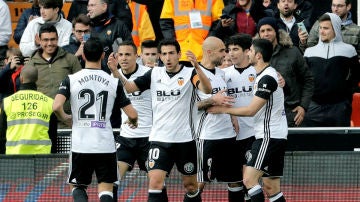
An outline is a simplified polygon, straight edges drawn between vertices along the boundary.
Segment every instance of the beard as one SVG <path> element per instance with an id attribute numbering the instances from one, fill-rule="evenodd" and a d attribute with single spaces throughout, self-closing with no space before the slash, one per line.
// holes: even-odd
<path id="1" fill-rule="evenodd" d="M 288 10 L 288 12 L 281 12 L 282 15 L 286 18 L 287 18 L 293 15 L 294 11 L 295 10 Z"/>

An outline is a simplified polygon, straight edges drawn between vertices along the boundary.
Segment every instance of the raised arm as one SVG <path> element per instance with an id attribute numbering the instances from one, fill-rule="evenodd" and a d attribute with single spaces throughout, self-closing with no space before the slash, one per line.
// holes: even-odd
<path id="1" fill-rule="evenodd" d="M 200 82 L 198 86 L 199 90 L 200 90 L 207 94 L 210 94 L 212 90 L 212 88 L 211 84 L 209 80 L 203 72 L 200 67 L 196 59 L 196 57 L 193 52 L 192 53 L 189 49 L 186 53 L 188 59 L 192 64 L 195 68 L 197 74 Z"/>

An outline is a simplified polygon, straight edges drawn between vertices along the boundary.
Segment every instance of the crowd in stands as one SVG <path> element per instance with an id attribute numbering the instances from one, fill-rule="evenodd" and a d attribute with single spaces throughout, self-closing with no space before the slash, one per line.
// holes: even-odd
<path id="1" fill-rule="evenodd" d="M 170 80 L 175 74 L 181 74 L 182 78 L 171 85 L 188 86 L 183 92 L 187 95 L 185 101 L 167 99 L 166 90 L 160 92 L 162 101 L 174 101 L 174 107 L 167 105 L 161 106 L 170 110 L 177 109 L 179 113 L 168 113 L 172 116 L 168 120 L 157 104 L 152 103 L 154 120 L 161 120 L 162 124 L 148 128 L 147 135 L 152 130 L 158 130 L 156 134 L 152 131 L 150 137 L 158 142 L 164 136 L 163 129 L 179 128 L 186 136 L 186 142 L 191 137 L 187 132 L 193 129 L 178 114 L 186 114 L 179 105 L 191 103 L 191 89 L 196 88 L 206 109 L 216 104 L 214 94 L 227 86 L 230 99 L 241 99 L 236 102 L 240 108 L 252 103 L 241 100 L 246 96 L 249 102 L 253 97 L 255 76 L 264 77 L 263 92 L 256 92 L 263 100 L 257 102 L 259 106 L 272 101 L 272 92 L 284 103 L 284 111 L 276 116 L 286 116 L 287 125 L 277 128 L 281 133 L 281 139 L 286 139 L 285 130 L 289 127 L 348 127 L 351 123 L 351 106 L 353 94 L 359 90 L 360 72 L 360 27 L 353 22 L 351 10 L 352 0 L 331 0 L 331 10 L 314 22 L 312 16 L 314 9 L 311 1 L 305 0 L 149 0 L 74 0 L 68 13 L 62 12 L 63 0 L 34 0 L 31 8 L 24 10 L 12 35 L 19 48 L 7 47 L 12 33 L 10 12 L 5 1 L 0 0 L 0 96 L 1 100 L 0 119 L 0 153 L 10 153 L 34 151 L 41 153 L 54 152 L 54 132 L 59 128 L 72 127 L 59 120 L 49 109 L 58 92 L 63 93 L 64 114 L 74 112 L 69 103 L 70 76 L 86 68 L 91 64 L 119 79 L 124 87 L 129 102 L 137 103 L 141 98 L 133 98 L 146 91 L 146 95 L 163 81 L 162 76 L 167 74 Z M 155 202 L 159 196 L 167 199 L 164 181 L 169 165 L 161 167 L 148 162 L 147 167 L 151 181 L 149 195 Z M 201 200 L 199 190 L 195 189 L 196 178 L 184 175 L 185 201 Z M 92 115 L 86 113 L 87 107 L 104 97 L 95 97 L 78 87 L 80 97 L 90 97 L 89 102 L 80 107 L 77 116 L 86 119 Z M 108 107 L 112 111 L 110 119 L 112 128 L 124 127 L 124 109 Z M 229 128 L 238 123 L 234 133 L 228 133 L 235 140 L 242 128 L 243 120 L 224 115 Z M 84 54 L 84 43 L 97 39 L 92 46 L 104 50 L 96 53 L 98 59 L 91 58 L 91 42 Z M 229 196 L 234 197 L 243 185 L 229 182 Z M 246 184 L 252 197 L 262 192 L 259 184 L 254 185 Z M 168 147 L 159 144 L 150 146 L 152 152 L 159 150 L 170 153 Z M 195 174 L 194 167 L 185 164 L 181 173 Z M 24 132 L 34 142 L 25 142 L 17 135 Z M 272 193 L 274 201 L 285 200 L 281 193 Z M 29 114 L 34 118 L 31 123 L 18 120 Z M 170 140 L 184 143 L 179 133 Z M 129 162 L 120 166 L 128 170 L 135 162 Z M 17 148 L 18 144 L 33 145 L 22 150 Z M 23 105 L 12 100 L 32 100 Z M 246 85 L 235 83 L 239 79 L 248 80 Z M 274 86 L 283 88 L 284 97 L 279 90 L 269 89 Z M 266 73 L 249 69 L 253 65 Z M 222 77 L 210 79 L 219 71 Z M 240 110 L 232 113 L 250 116 Z M 142 121 L 142 111 L 139 115 L 139 127 Z M 214 137 L 201 136 L 205 141 Z M 182 67 L 196 67 L 192 71 Z M 189 140 L 189 146 L 195 146 L 194 142 Z M 166 66 L 167 73 L 159 68 Z M 265 71 L 267 65 L 274 68 Z M 144 106 L 135 103 L 135 108 Z M 247 71 L 248 78 L 242 78 Z M 163 159 L 170 160 L 170 154 Z M 157 161 L 154 155 L 150 160 Z M 213 115 L 215 120 L 221 116 Z M 205 126 L 212 126 L 210 121 Z M 170 119 L 179 120 L 174 123 Z M 181 164 L 183 159 L 177 159 Z"/>

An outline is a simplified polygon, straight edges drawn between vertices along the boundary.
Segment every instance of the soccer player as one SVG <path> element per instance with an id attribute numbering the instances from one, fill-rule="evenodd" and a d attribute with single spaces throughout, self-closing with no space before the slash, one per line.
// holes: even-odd
<path id="1" fill-rule="evenodd" d="M 147 167 L 148 167 L 149 185 L 148 202 L 159 202 L 168 201 L 166 190 L 164 188 L 165 177 L 169 174 L 174 164 L 182 175 L 183 184 L 187 192 L 184 197 L 184 202 L 201 201 L 201 197 L 198 188 L 196 176 L 197 170 L 197 150 L 194 138 L 191 116 L 195 99 L 195 87 L 206 93 L 210 93 L 212 89 L 209 81 L 197 63 L 195 55 L 189 51 L 186 54 L 188 58 L 196 68 L 183 67 L 178 63 L 181 56 L 180 47 L 179 43 L 173 39 L 165 39 L 158 44 L 161 59 L 165 65 L 164 67 L 155 67 L 133 81 L 129 81 L 124 77 L 120 75 L 120 79 L 128 93 L 150 89 L 152 98 L 153 118 L 153 126 L 149 137 L 150 145 Z M 110 67 L 115 76 L 118 70 Z"/>
<path id="2" fill-rule="evenodd" d="M 268 40 L 262 39 L 257 39 L 253 41 L 248 54 L 250 62 L 255 68 L 257 74 L 254 87 L 254 96 L 251 102 L 248 106 L 234 108 L 230 108 L 221 106 L 215 106 L 208 109 L 208 113 L 226 113 L 238 116 L 254 116 L 255 142 L 254 140 L 243 178 L 243 182 L 247 189 L 252 202 L 262 202 L 265 200 L 262 188 L 259 184 L 259 179 L 262 177 L 265 192 L 269 195 L 270 201 L 279 202 L 286 201 L 280 189 L 280 178 L 283 174 L 284 158 L 287 139 L 287 125 L 286 116 L 284 108 L 284 97 L 283 90 L 278 85 L 278 76 L 276 70 L 272 67 L 269 64 L 273 50 L 273 46 Z"/>
<path id="3" fill-rule="evenodd" d="M 227 87 L 224 79 L 226 74 L 219 68 L 225 56 L 225 45 L 221 39 L 214 37 L 209 37 L 204 40 L 202 47 L 203 51 L 203 57 L 200 65 L 204 72 L 211 82 L 212 88 L 212 94 L 206 94 L 198 90 L 198 99 L 197 136 L 199 136 L 200 163 L 199 184 L 200 189 L 203 189 L 205 182 L 215 181 L 228 183 L 228 191 L 229 201 L 235 201 L 238 196 L 238 192 L 242 192 L 241 179 L 242 181 L 242 163 L 239 159 L 238 155 L 228 155 L 237 153 L 236 134 L 229 114 L 208 114 L 206 111 L 207 108 L 214 105 L 219 105 L 230 106 L 233 101 L 232 97 L 226 97 L 221 95 Z M 243 195 L 239 197 L 244 199 Z"/>
<path id="4" fill-rule="evenodd" d="M 84 55 L 86 68 L 72 75 L 67 76 L 60 85 L 58 94 L 56 95 L 53 107 L 55 113 L 59 119 L 72 126 L 72 140 L 70 160 L 70 172 L 68 180 L 72 189 L 72 194 L 75 202 L 80 201 L 87 201 L 86 187 L 91 183 L 93 171 L 97 175 L 99 197 L 101 202 L 113 202 L 113 182 L 117 181 L 117 175 L 116 152 L 113 133 L 110 122 L 110 118 L 113 108 L 122 108 L 128 117 L 127 123 L 134 128 L 137 126 L 137 113 L 124 93 L 122 85 L 118 79 L 112 77 L 105 72 L 101 70 L 101 61 L 104 57 L 103 46 L 99 40 L 91 38 L 84 45 Z M 66 100 L 70 100 L 72 116 L 65 113 L 63 107 Z"/>
<path id="5" fill-rule="evenodd" d="M 117 157 L 119 170 L 121 179 L 125 176 L 126 172 L 132 170 L 132 169 L 136 160 L 140 170 L 147 171 L 145 164 L 148 154 L 150 144 L 148 140 L 152 125 L 152 110 L 150 89 L 142 92 L 138 91 L 132 93 L 128 93 L 125 91 L 126 95 L 131 101 L 131 102 L 138 113 L 139 118 L 138 123 L 139 128 L 133 129 L 124 123 L 127 119 L 126 113 L 122 112 L 122 117 L 123 123 L 121 126 L 121 134 L 114 139 L 117 143 Z M 120 43 L 116 54 L 111 54 L 108 59 L 108 64 L 114 71 L 113 75 L 119 77 L 118 73 L 132 81 L 138 77 L 144 75 L 150 68 L 136 63 L 137 55 L 137 46 L 131 41 L 127 41 Z M 117 71 L 115 70 L 118 66 L 119 63 L 121 69 Z M 115 187 L 115 194 L 117 189 Z"/>
<path id="6" fill-rule="evenodd" d="M 233 107 L 241 107 L 249 105 L 253 97 L 253 92 L 256 75 L 256 70 L 250 63 L 248 55 L 252 41 L 252 37 L 247 34 L 238 34 L 230 37 L 227 41 L 226 46 L 229 52 L 230 57 L 234 65 L 224 69 L 225 73 L 225 81 L 227 85 L 227 89 L 228 95 L 234 98 L 234 103 Z M 235 152 L 240 159 L 242 167 L 238 172 L 242 173 L 246 166 L 247 159 L 246 158 L 247 154 L 251 151 L 251 146 L 255 139 L 254 134 L 254 117 L 246 117 L 234 116 L 232 120 L 234 125 L 238 128 L 236 142 L 237 148 L 236 152 Z M 231 189 L 234 195 L 237 193 L 237 199 L 243 198 L 246 191 L 242 183 L 238 190 Z M 245 199 L 250 199 L 246 195 Z"/>

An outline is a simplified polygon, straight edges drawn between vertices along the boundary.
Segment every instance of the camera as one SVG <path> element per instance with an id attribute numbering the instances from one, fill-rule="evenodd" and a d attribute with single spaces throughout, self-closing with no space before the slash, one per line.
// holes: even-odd
<path id="1" fill-rule="evenodd" d="M 15 64 L 20 65 L 24 65 L 25 59 L 23 56 L 17 56 L 17 57 L 19 61 Z"/>

